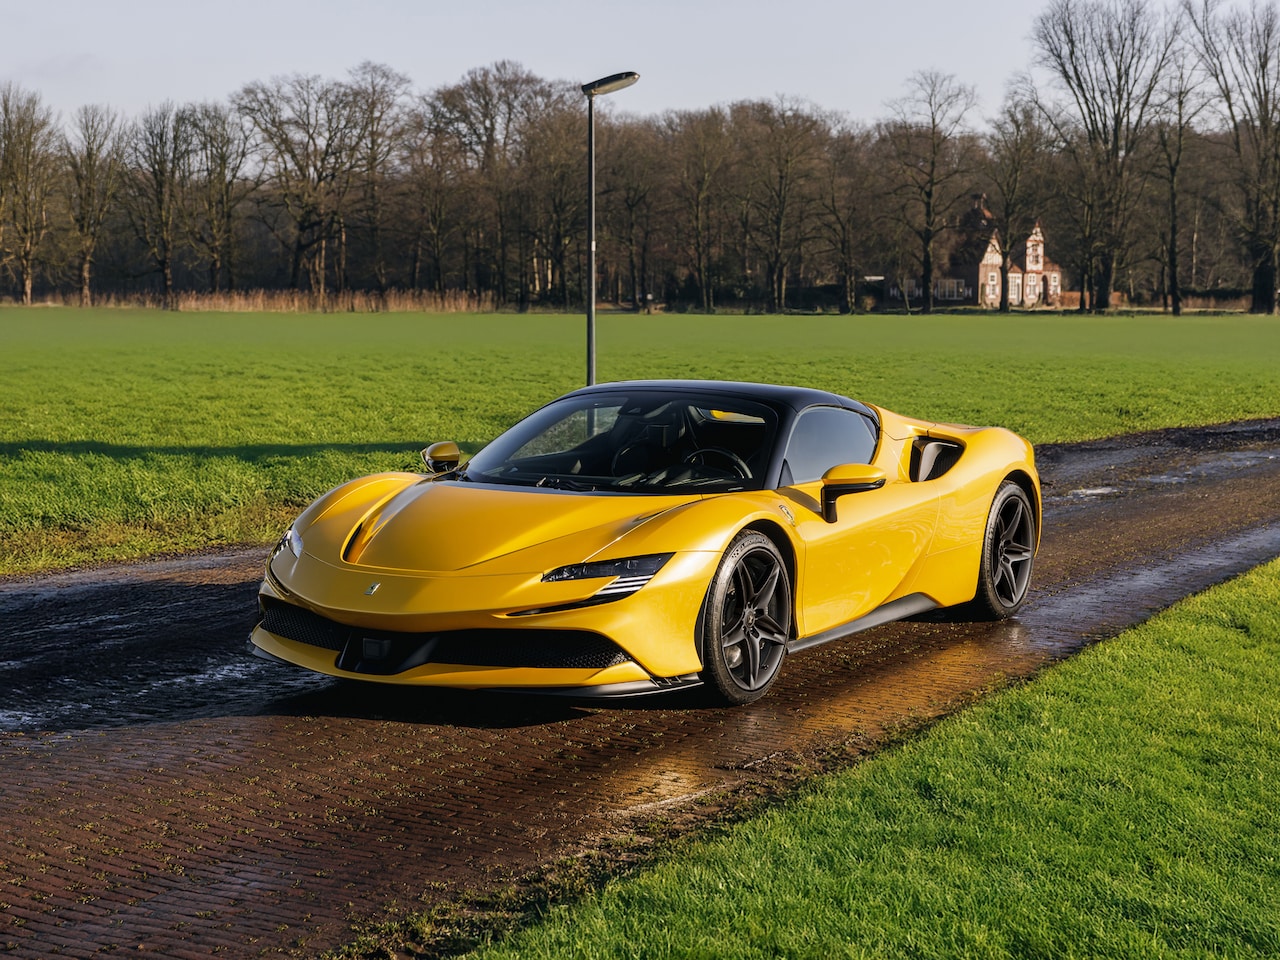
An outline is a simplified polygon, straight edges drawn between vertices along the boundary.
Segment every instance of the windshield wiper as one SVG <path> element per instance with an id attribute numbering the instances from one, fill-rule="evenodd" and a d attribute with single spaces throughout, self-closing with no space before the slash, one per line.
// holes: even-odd
<path id="1" fill-rule="evenodd" d="M 540 487 L 545 487 L 553 489 L 565 489 L 575 491 L 593 491 L 597 489 L 596 485 L 581 482 L 562 475 L 549 475 L 543 477 L 533 485 Z"/>

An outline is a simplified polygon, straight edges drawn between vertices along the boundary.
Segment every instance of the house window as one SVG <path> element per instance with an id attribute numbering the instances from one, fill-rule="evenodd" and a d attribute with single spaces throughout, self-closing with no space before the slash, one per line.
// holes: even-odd
<path id="1" fill-rule="evenodd" d="M 1050 295 L 1057 295 L 1059 292 L 1059 275 L 1056 273 L 1050 273 L 1048 276 L 1049 289 Z"/>
<path id="2" fill-rule="evenodd" d="M 1021 275 L 1011 274 L 1009 279 L 1010 297 L 1010 304 L 1017 305 L 1021 303 L 1022 295 L 1022 279 Z"/>
<path id="3" fill-rule="evenodd" d="M 1026 279 L 1026 303 L 1029 305 L 1034 304 L 1039 298 L 1039 288 L 1038 277 L 1029 275 Z"/>
<path id="4" fill-rule="evenodd" d="M 964 300 L 964 281 L 961 279 L 943 279 L 938 281 L 936 288 L 936 292 L 938 299 L 945 300 Z"/>

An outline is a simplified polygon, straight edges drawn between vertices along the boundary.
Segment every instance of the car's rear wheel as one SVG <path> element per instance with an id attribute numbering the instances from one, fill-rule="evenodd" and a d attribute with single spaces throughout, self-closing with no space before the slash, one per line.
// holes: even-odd
<path id="1" fill-rule="evenodd" d="M 770 687 L 780 672 L 790 634 L 792 599 L 786 564 L 777 546 L 767 537 L 751 530 L 739 534 L 727 549 L 708 590 L 702 621 L 701 647 L 704 667 L 700 675 L 715 699 L 726 704 L 744 704 L 760 698 Z"/>
<path id="2" fill-rule="evenodd" d="M 1001 619 L 1013 616 L 1025 601 L 1029 587 L 1034 559 L 1036 539 L 1036 516 L 1030 499 L 1023 487 L 1007 479 L 998 489 L 989 512 L 984 538 L 977 593 L 975 599 L 978 612 L 992 619 Z"/>

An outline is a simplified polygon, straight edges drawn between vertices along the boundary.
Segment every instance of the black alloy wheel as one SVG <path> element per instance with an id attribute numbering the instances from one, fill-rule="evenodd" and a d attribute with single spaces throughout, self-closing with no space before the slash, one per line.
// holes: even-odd
<path id="1" fill-rule="evenodd" d="M 727 549 L 710 586 L 703 612 L 701 642 L 703 665 L 702 678 L 717 701 L 733 705 L 751 702 L 764 695 L 780 672 L 791 630 L 792 598 L 786 564 L 777 546 L 767 537 L 751 530 L 739 534 Z"/>
<path id="2" fill-rule="evenodd" d="M 1024 602 L 1028 593 L 1036 546 L 1036 517 L 1030 498 L 1023 488 L 1011 480 L 1006 480 L 997 491 L 989 513 L 984 539 L 977 594 L 975 600 L 980 612 L 991 619 L 1003 619 L 1014 615 Z"/>

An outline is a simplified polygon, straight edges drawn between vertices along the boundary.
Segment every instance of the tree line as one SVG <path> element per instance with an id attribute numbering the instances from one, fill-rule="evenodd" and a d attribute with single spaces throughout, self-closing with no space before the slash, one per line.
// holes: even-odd
<path id="1" fill-rule="evenodd" d="M 996 116 L 980 116 L 973 90 L 955 77 L 927 70 L 914 73 L 880 120 L 865 123 L 788 96 L 647 116 L 597 109 L 598 283 L 602 298 L 634 308 L 858 311 L 873 303 L 881 283 L 920 282 L 922 310 L 934 308 L 934 285 L 965 244 L 958 227 L 973 204 L 982 203 L 1004 243 L 1004 285 L 1018 246 L 1038 220 L 1083 309 L 1108 310 L 1122 297 L 1179 312 L 1186 293 L 1244 295 L 1254 312 L 1275 313 L 1280 272 L 1280 16 L 1275 3 L 1195 0 L 1163 7 L 1148 0 L 1053 0 L 1032 24 L 1035 72 L 1016 75 Z M 359 290 L 378 302 L 405 290 L 502 307 L 580 309 L 586 287 L 586 101 L 577 85 L 539 78 L 516 63 L 502 60 L 426 93 L 388 66 L 365 62 L 340 79 L 297 74 L 248 83 L 221 103 L 159 104 L 130 119 L 105 105 L 84 105 L 63 121 L 37 93 L 12 82 L 0 88 L 0 293 L 16 301 L 152 296 L 173 307 L 182 292 L 291 291 L 322 299 Z"/>

